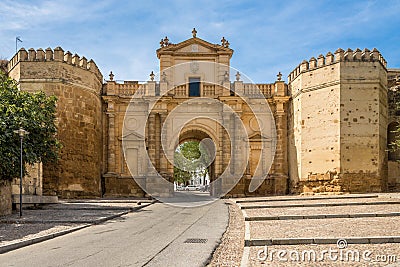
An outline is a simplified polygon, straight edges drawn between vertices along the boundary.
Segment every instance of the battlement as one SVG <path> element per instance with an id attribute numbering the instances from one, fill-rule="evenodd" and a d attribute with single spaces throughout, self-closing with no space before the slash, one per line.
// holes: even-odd
<path id="1" fill-rule="evenodd" d="M 320 54 L 317 59 L 313 57 L 308 61 L 304 60 L 289 74 L 288 79 L 289 83 L 298 77 L 301 73 L 313 70 L 322 67 L 326 66 L 340 62 L 380 62 L 387 69 L 387 61 L 383 57 L 379 51 L 375 48 L 371 51 L 366 48 L 363 50 L 357 49 L 353 51 L 353 50 L 349 48 L 345 51 L 339 47 L 334 53 L 328 52 L 325 56 Z"/>
<path id="2" fill-rule="evenodd" d="M 92 59 L 88 61 L 85 57 L 81 57 L 77 54 L 72 55 L 70 51 L 65 52 L 61 47 L 56 47 L 54 50 L 47 48 L 44 50 L 40 48 L 36 50 L 31 48 L 27 51 L 23 48 L 20 49 L 8 63 L 7 69 L 10 71 L 20 62 L 30 61 L 33 62 L 61 62 L 87 70 L 93 73 L 102 81 L 102 75 L 99 69 L 95 63 Z"/>

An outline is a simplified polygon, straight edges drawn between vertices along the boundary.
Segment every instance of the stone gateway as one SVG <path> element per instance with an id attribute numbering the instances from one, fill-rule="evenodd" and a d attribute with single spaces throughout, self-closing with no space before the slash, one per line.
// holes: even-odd
<path id="1" fill-rule="evenodd" d="M 58 47 L 54 49 L 20 49 L 8 63 L 8 75 L 18 81 L 21 90 L 32 91 L 40 90 L 58 97 L 57 112 L 58 137 L 63 145 L 59 162 L 55 165 L 43 165 L 43 193 L 67 198 L 113 196 L 146 196 L 143 187 L 158 186 L 157 173 L 172 185 L 158 189 L 161 196 L 173 195 L 174 165 L 169 156 L 181 142 L 210 139 L 215 145 L 215 158 L 209 167 L 210 181 L 214 182 L 225 173 L 229 174 L 225 180 L 213 183 L 211 194 L 217 196 L 228 187 L 227 196 L 260 196 L 296 193 L 380 192 L 399 189 L 400 153 L 388 152 L 389 145 L 397 137 L 392 132 L 396 126 L 398 113 L 394 102 L 398 101 L 397 92 L 400 82 L 400 69 L 388 69 L 386 61 L 377 49 L 336 50 L 301 63 L 288 76 L 288 83 L 283 82 L 281 72 L 273 83 L 252 84 L 240 72 L 232 73 L 230 60 L 234 52 L 224 37 L 219 44 L 213 44 L 199 38 L 194 28 L 192 38 L 173 45 L 167 37 L 163 38 L 156 53 L 160 63 L 159 72 L 150 74 L 148 82 L 127 81 L 117 82 L 112 71 L 106 81 L 94 62 Z M 256 190 L 248 190 L 254 176 L 264 176 Z M 231 140 L 248 139 L 247 145 L 241 150 Z M 260 121 L 256 115 L 259 110 L 267 110 Z M 168 120 L 179 106 L 181 113 Z M 163 146 L 164 139 L 169 142 L 167 147 Z"/>

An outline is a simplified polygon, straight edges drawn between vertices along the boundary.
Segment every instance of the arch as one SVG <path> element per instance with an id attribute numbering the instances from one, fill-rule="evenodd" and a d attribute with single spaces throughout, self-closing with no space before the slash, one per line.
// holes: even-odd
<path id="1" fill-rule="evenodd" d="M 208 173 L 210 181 L 210 196 L 217 196 L 221 190 L 220 180 L 217 180 L 217 177 L 224 171 L 222 168 L 222 161 L 226 161 L 229 162 L 230 158 L 226 159 L 221 158 L 228 155 L 223 155 L 223 148 L 219 144 L 218 132 L 206 125 L 200 124 L 191 124 L 189 123 L 181 130 L 178 136 L 179 140 L 179 144 L 189 141 L 201 141 L 206 138 L 212 139 L 215 145 L 215 158 L 213 162 L 209 165 L 208 169 Z"/>
<path id="2" fill-rule="evenodd" d="M 215 142 L 213 143 L 218 144 L 218 137 L 217 139 L 218 134 L 208 127 L 204 125 L 193 125 L 189 124 L 184 126 L 184 127 L 179 134 L 179 143 L 181 143 L 185 141 L 195 140 L 200 141 L 205 138 L 210 138 Z"/>

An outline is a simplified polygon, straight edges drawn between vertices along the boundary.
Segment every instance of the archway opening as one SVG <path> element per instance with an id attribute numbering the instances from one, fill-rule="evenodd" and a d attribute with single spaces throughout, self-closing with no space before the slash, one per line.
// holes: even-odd
<path id="1" fill-rule="evenodd" d="M 208 191 L 209 185 L 210 183 L 209 162 L 212 155 L 209 152 L 207 148 L 200 141 L 194 140 L 196 141 L 187 141 L 182 143 L 176 148 L 174 156 L 174 160 L 175 164 L 174 169 L 174 175 L 175 191 L 183 190 L 200 191 Z"/>
<path id="2" fill-rule="evenodd" d="M 179 139 L 179 145 L 176 147 L 174 155 L 174 188 L 175 192 L 179 191 L 190 194 L 210 195 L 212 182 L 215 178 L 215 168 L 216 148 L 213 140 L 204 132 L 197 130 L 192 130 L 181 135 Z"/>

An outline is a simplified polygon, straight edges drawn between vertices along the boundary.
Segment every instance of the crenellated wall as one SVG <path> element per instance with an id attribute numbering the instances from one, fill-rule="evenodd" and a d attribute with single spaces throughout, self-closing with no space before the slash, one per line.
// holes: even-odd
<path id="1" fill-rule="evenodd" d="M 378 50 L 347 50 L 337 49 L 334 54 L 329 52 L 326 56 L 320 55 L 317 59 L 312 58 L 308 61 L 303 61 L 289 76 L 289 90 L 292 97 L 289 118 L 289 160 L 293 191 L 297 192 L 310 191 L 316 192 L 327 191 L 374 192 L 386 190 L 387 178 L 386 141 L 387 117 L 387 77 L 386 62 Z"/>
<path id="2" fill-rule="evenodd" d="M 146 176 L 147 165 L 142 162 L 148 152 L 158 171 L 170 179 L 173 172 L 172 165 L 167 162 L 160 149 L 160 136 L 162 123 L 173 109 L 189 98 L 187 78 L 192 75 L 204 77 L 216 84 L 201 80 L 200 95 L 209 98 L 215 98 L 237 109 L 249 133 L 250 139 L 251 158 L 244 176 L 228 195 L 241 196 L 284 194 L 288 189 L 293 193 L 379 192 L 387 190 L 388 184 L 392 191 L 400 188 L 398 161 L 400 153 L 387 153 L 387 142 L 397 137 L 390 134 L 398 122 L 399 113 L 395 104 L 400 96 L 400 70 L 389 70 L 389 86 L 387 63 L 378 50 L 342 49 L 302 61 L 289 75 L 287 86 L 279 74 L 276 83 L 254 85 L 240 81 L 240 73 L 232 84 L 226 77 L 226 70 L 233 52 L 228 46 L 213 45 L 195 36 L 177 45 L 162 45 L 157 54 L 160 60 L 160 72 L 175 64 L 189 62 L 180 73 L 164 72 L 161 81 L 154 81 L 154 76 L 147 82 L 126 81 L 122 84 L 113 80 L 114 75 L 110 72 L 110 80 L 103 84 L 103 77 L 94 61 L 62 49 L 20 49 L 8 63 L 8 75 L 18 81 L 21 90 L 32 91 L 42 91 L 58 97 L 57 110 L 57 135 L 63 145 L 59 162 L 55 165 L 43 165 L 43 186 L 43 195 L 50 194 L 66 198 L 112 196 L 146 196 L 145 192 L 133 180 L 122 149 L 123 130 L 136 131 L 138 118 L 147 112 L 148 102 L 173 87 L 171 93 L 165 96 L 150 114 L 145 136 L 130 135 L 124 139 L 130 141 L 126 154 L 132 156 L 136 174 Z M 261 138 L 257 133 L 260 125 L 255 126 L 254 115 L 234 93 L 242 95 L 247 102 L 258 105 L 261 94 L 266 98 L 272 111 L 277 133 L 277 146 L 272 166 L 264 183 L 252 194 L 247 189 L 258 162 Z M 225 133 L 211 123 L 197 120 L 190 126 L 191 138 L 199 138 L 204 135 L 216 136 L 216 143 L 220 144 L 220 156 L 212 168 L 212 175 L 217 177 L 227 165 L 230 156 Z M 140 112 L 129 114 L 129 124 L 124 124 L 126 109 L 135 93 L 144 96 L 145 102 L 140 103 Z M 219 114 L 216 108 L 201 104 L 189 107 L 185 115 L 197 115 L 201 112 Z M 217 62 L 226 64 L 212 72 L 207 66 L 203 72 L 191 67 L 194 60 L 203 63 Z M 24 191 L 32 193 L 37 188 L 35 176 L 25 186 Z M 390 100 L 388 108 L 388 87 L 390 87 Z M 1 209 L 9 209 L 9 202 Z M 211 127 L 208 132 L 204 130 L 206 126 Z M 389 118 L 388 109 L 392 110 Z M 147 142 L 145 147 L 142 138 Z"/>
<path id="3" fill-rule="evenodd" d="M 303 60 L 288 76 L 288 83 L 291 83 L 293 81 L 301 74 L 308 71 L 312 71 L 316 69 L 340 62 L 380 62 L 384 68 L 387 68 L 387 61 L 383 57 L 379 51 L 375 48 L 371 51 L 366 48 L 363 50 L 357 49 L 353 51 L 352 49 L 348 48 L 346 51 L 340 48 L 333 53 L 329 52 L 325 55 L 320 54 L 317 59 L 313 56 L 309 61 Z"/>
<path id="4" fill-rule="evenodd" d="M 88 60 L 84 57 L 80 57 L 76 54 L 72 55 L 69 51 L 65 52 L 62 48 L 58 47 L 53 50 L 49 48 L 45 49 L 31 49 L 27 51 L 22 48 L 10 61 L 8 65 L 9 76 L 18 81 L 21 90 L 32 91 L 43 90 L 46 94 L 57 96 L 57 135 L 63 146 L 59 162 L 54 165 L 43 165 L 43 194 L 57 195 L 61 197 L 92 197 L 101 195 L 102 131 L 102 105 L 100 97 L 102 86 L 102 75 L 93 60 Z"/>

